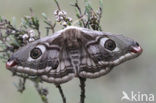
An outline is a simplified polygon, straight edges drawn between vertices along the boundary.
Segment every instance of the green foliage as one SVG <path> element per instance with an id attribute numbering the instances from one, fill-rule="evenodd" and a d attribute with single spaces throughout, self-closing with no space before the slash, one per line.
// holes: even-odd
<path id="1" fill-rule="evenodd" d="M 84 0 L 85 5 L 85 9 L 83 13 L 82 13 L 81 9 L 78 4 L 78 1 L 76 0 L 75 4 L 71 6 L 74 6 L 76 9 L 75 8 L 76 16 L 79 20 L 79 26 L 95 30 L 101 30 L 100 22 L 102 14 L 102 7 L 103 5 L 102 2 L 103 4 L 102 0 L 99 1 L 99 5 L 100 5 L 97 11 L 95 13 L 95 11 L 92 7 L 88 0 Z"/>

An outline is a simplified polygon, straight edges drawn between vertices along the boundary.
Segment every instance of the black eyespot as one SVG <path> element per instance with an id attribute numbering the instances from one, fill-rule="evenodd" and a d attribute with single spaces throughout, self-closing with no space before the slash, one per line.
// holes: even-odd
<path id="1" fill-rule="evenodd" d="M 42 54 L 42 52 L 39 48 L 35 48 L 31 50 L 30 55 L 31 58 L 35 59 L 39 58 Z"/>
<path id="2" fill-rule="evenodd" d="M 105 48 L 111 51 L 113 51 L 116 47 L 116 45 L 114 41 L 110 39 L 109 39 L 105 42 L 104 46 Z"/>

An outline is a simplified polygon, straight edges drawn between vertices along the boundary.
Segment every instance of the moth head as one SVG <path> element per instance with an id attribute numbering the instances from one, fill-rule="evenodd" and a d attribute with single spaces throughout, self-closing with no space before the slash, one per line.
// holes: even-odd
<path id="1" fill-rule="evenodd" d="M 100 48 L 98 52 L 96 53 L 100 55 L 97 55 L 99 60 L 98 59 L 99 64 L 101 61 L 101 63 L 103 62 L 110 65 L 110 66 L 114 66 L 126 61 L 130 59 L 134 58 L 138 56 L 142 53 L 143 50 L 142 49 L 138 43 L 132 39 L 125 37 L 121 35 L 105 35 L 103 38 L 103 35 L 100 39 L 99 37 L 99 42 L 100 46 L 97 46 Z"/>

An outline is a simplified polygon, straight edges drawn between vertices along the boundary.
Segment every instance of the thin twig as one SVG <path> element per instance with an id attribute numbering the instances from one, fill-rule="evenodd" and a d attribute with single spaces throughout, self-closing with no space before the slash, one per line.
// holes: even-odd
<path id="1" fill-rule="evenodd" d="M 84 27 L 86 27 L 86 25 L 83 19 L 84 15 L 84 13 L 83 15 L 80 7 L 78 3 L 78 0 L 76 0 L 75 4 L 71 5 L 75 7 L 76 7 L 79 12 L 79 15 L 76 16 L 78 16 L 78 20 L 79 18 L 83 24 Z"/>
<path id="2" fill-rule="evenodd" d="M 80 83 L 81 92 L 80 97 L 80 103 L 85 103 L 85 96 L 86 98 L 85 93 L 85 86 L 86 78 L 83 78 L 79 77 Z"/>
<path id="3" fill-rule="evenodd" d="M 57 0 L 54 0 L 56 4 L 58 9 L 61 10 L 61 9 Z"/>
<path id="4" fill-rule="evenodd" d="M 34 85 L 37 91 L 41 98 L 43 102 L 44 103 L 48 103 L 48 98 L 47 97 L 48 91 L 47 90 L 42 88 L 42 87 L 39 86 L 39 82 L 34 81 Z"/>
<path id="5" fill-rule="evenodd" d="M 18 92 L 19 90 L 20 94 L 21 92 L 22 94 L 25 89 L 26 78 L 22 78 L 23 80 L 20 79 L 19 84 Z"/>
<path id="6" fill-rule="evenodd" d="M 32 18 L 34 16 L 34 12 L 33 12 L 32 8 L 29 8 L 29 10 Z"/>
<path id="7" fill-rule="evenodd" d="M 34 81 L 34 86 L 36 89 L 36 90 L 40 96 L 42 101 L 44 102 L 42 103 L 48 103 L 48 97 L 47 99 L 48 91 L 48 90 L 44 88 L 40 87 L 39 83 L 41 82 L 39 78 L 35 77 L 25 76 L 21 74 L 13 73 L 13 76 L 17 76 L 23 79 L 23 81 L 20 81 L 20 83 L 18 87 L 17 85 L 18 91 L 22 93 L 25 89 L 25 84 L 27 79 L 32 81 L 33 83 Z"/>
<path id="8" fill-rule="evenodd" d="M 26 79 L 27 78 L 20 78 L 18 84 L 14 83 L 16 84 L 14 84 L 17 89 L 18 92 L 23 93 L 25 89 Z"/>
<path id="9" fill-rule="evenodd" d="M 76 0 L 76 2 L 74 6 L 77 7 L 77 8 L 79 12 L 81 16 L 82 14 L 82 12 L 78 4 L 78 0 Z"/>
<path id="10" fill-rule="evenodd" d="M 45 20 L 44 22 L 50 27 L 46 27 L 47 31 L 48 29 L 47 35 L 49 35 L 49 28 L 52 32 L 53 34 L 55 31 L 56 21 L 53 25 L 52 23 L 53 22 L 47 19 L 47 21 Z"/>
<path id="11" fill-rule="evenodd" d="M 31 17 L 34 17 L 34 13 L 32 8 L 29 8 L 30 13 Z M 40 28 L 36 28 L 36 30 L 38 34 L 39 39 L 40 39 L 41 33 L 39 29 Z"/>
<path id="12" fill-rule="evenodd" d="M 103 12 L 101 7 L 99 7 L 99 16 L 97 24 L 98 22 L 98 28 L 101 32 L 102 30 L 102 29 L 100 25 L 101 20 L 102 16 L 102 12 Z"/>
<path id="13" fill-rule="evenodd" d="M 63 102 L 64 103 L 66 103 L 66 98 L 60 85 L 56 85 L 57 89 L 58 88 L 62 98 Z"/>
<path id="14" fill-rule="evenodd" d="M 99 25 L 101 20 L 102 14 L 102 9 L 103 8 L 99 7 L 99 14 L 98 23 Z"/>
<path id="15" fill-rule="evenodd" d="M 56 25 L 56 23 L 55 23 L 49 27 L 51 27 L 52 34 L 53 33 L 55 32 L 55 29 L 54 29 Z"/>
<path id="16" fill-rule="evenodd" d="M 39 39 L 40 39 L 41 35 L 41 33 L 39 29 L 37 29 L 37 31 Z"/>

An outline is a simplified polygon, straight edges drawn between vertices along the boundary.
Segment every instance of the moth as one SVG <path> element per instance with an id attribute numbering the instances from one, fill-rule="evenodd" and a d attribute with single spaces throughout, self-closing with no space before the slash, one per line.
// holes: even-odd
<path id="1" fill-rule="evenodd" d="M 114 67 L 126 61 L 136 57 L 140 55 L 143 51 L 137 42 L 129 38 L 122 35 L 107 33 L 99 31 L 96 31 L 84 28 L 70 26 L 53 34 L 53 35 L 42 38 L 27 45 L 21 48 L 14 53 L 7 62 L 6 65 L 7 69 L 13 72 L 19 73 L 23 73 L 28 75 L 40 77 L 43 81 L 51 83 L 59 84 L 64 83 L 69 81 L 75 77 L 88 78 L 92 79 L 93 78 L 97 78 L 109 73 L 112 69 Z"/>

